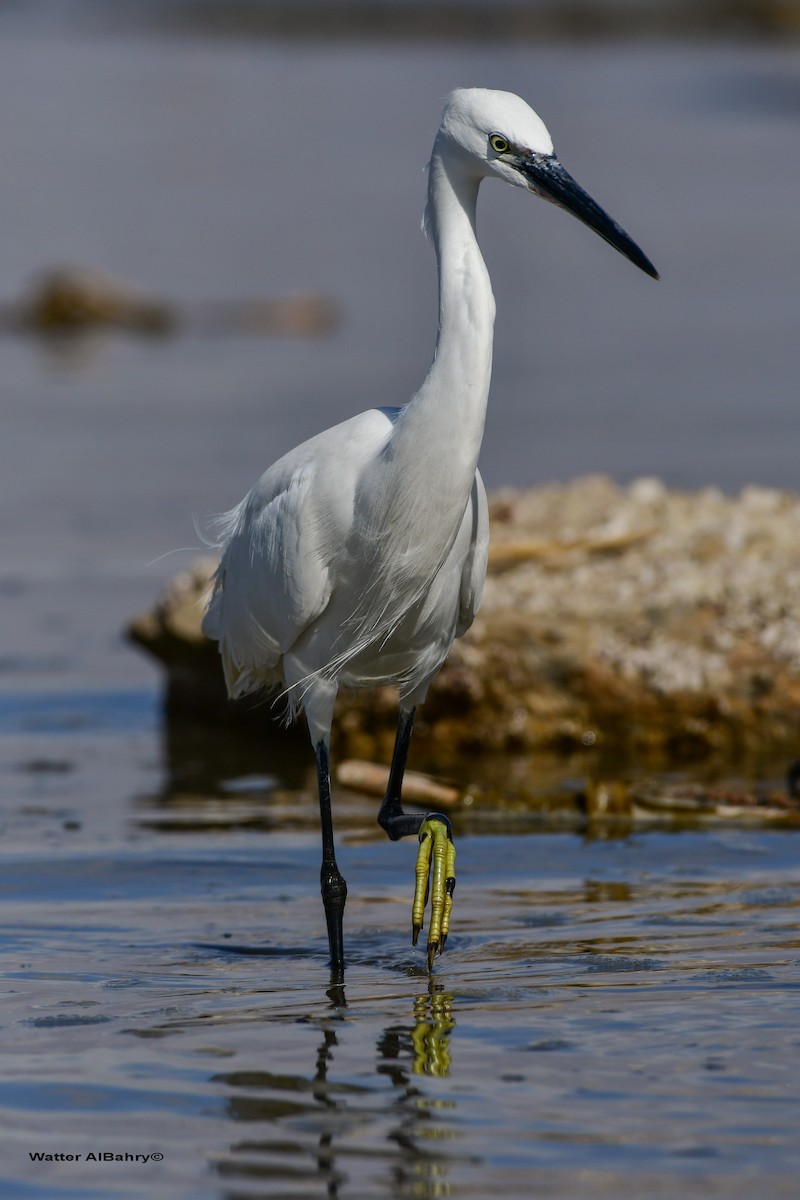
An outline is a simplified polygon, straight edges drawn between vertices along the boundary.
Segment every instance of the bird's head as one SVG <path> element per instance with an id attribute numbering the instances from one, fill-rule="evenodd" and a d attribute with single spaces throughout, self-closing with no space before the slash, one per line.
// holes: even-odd
<path id="1" fill-rule="evenodd" d="M 519 97 L 513 93 L 477 88 L 453 90 L 447 99 L 435 146 L 442 155 L 457 159 L 464 173 L 477 179 L 495 177 L 515 186 L 521 187 L 573 214 L 649 275 L 657 279 L 658 273 L 652 263 L 625 231 L 582 189 L 561 164 L 555 154 L 551 137 L 540 117 Z"/>

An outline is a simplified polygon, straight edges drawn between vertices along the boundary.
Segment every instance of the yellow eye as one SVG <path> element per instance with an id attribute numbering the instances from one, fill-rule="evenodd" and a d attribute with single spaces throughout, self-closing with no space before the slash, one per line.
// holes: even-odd
<path id="1" fill-rule="evenodd" d="M 510 149 L 510 145 L 507 139 L 502 136 L 497 134 L 492 134 L 489 138 L 490 145 L 494 152 L 500 155 L 507 153 Z"/>

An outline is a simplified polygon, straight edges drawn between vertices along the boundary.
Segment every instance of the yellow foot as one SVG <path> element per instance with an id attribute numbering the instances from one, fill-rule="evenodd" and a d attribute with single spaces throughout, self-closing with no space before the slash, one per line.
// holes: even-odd
<path id="1" fill-rule="evenodd" d="M 419 848 L 416 865 L 416 883 L 412 914 L 412 942 L 416 946 L 423 924 L 424 912 L 430 891 L 431 905 L 427 947 L 428 969 L 432 970 L 435 955 L 443 950 L 448 936 L 455 884 L 455 862 L 456 854 L 449 820 L 440 813 L 431 813 L 424 819 L 419 832 Z"/>

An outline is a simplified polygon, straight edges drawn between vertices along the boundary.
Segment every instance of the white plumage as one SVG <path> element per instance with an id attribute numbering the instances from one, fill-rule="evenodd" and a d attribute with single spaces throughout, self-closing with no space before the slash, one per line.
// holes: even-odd
<path id="1" fill-rule="evenodd" d="M 314 437 L 275 463 L 225 521 L 225 549 L 203 629 L 219 642 L 229 694 L 236 697 L 261 688 L 285 688 L 293 711 L 304 705 L 314 743 L 328 736 L 337 685 L 360 687 L 399 683 L 402 703 L 419 704 L 454 641 L 469 627 L 480 603 L 488 548 L 488 517 L 485 492 L 473 465 L 472 484 L 465 497 L 452 497 L 450 521 L 440 521 L 438 511 L 427 515 L 419 473 L 409 465 L 403 480 L 404 456 L 394 453 L 398 426 L 408 409 L 370 410 Z M 397 528 L 392 522 L 393 502 L 408 493 Z"/>
<path id="2" fill-rule="evenodd" d="M 317 756 L 323 829 L 323 886 L 333 966 L 341 968 L 341 901 L 337 918 L 326 895 L 325 862 L 345 890 L 335 864 L 329 815 L 328 748 L 337 688 L 394 684 L 399 686 L 401 721 L 391 786 L 378 817 L 392 838 L 419 829 L 422 819 L 402 815 L 399 794 L 413 711 L 424 699 L 454 640 L 468 629 L 480 605 L 488 553 L 488 518 L 485 492 L 477 467 L 489 392 L 495 307 L 489 277 L 476 240 L 475 217 L 479 184 L 489 176 L 525 188 L 573 212 L 652 276 L 654 268 L 626 234 L 579 188 L 554 157 L 551 139 L 539 117 L 515 94 L 460 88 L 449 95 L 431 156 L 425 226 L 434 244 L 439 272 L 439 324 L 434 360 L 418 393 L 404 407 L 371 409 L 315 436 L 271 465 L 241 504 L 221 520 L 222 558 L 203 630 L 219 643 L 229 693 L 234 697 L 263 688 L 284 690 L 292 713 L 304 709 Z"/>

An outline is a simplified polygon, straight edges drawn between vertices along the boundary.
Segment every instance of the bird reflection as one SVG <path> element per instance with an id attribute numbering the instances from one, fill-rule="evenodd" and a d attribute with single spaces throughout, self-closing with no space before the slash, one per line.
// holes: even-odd
<path id="1" fill-rule="evenodd" d="M 246 1180 L 250 1197 L 270 1196 L 281 1179 L 296 1186 L 303 1180 L 323 1185 L 330 1200 L 337 1200 L 343 1185 L 353 1185 L 348 1164 L 359 1165 L 359 1179 L 372 1161 L 388 1164 L 391 1180 L 387 1194 L 399 1198 L 413 1195 L 424 1200 L 442 1200 L 450 1195 L 448 1173 L 452 1157 L 442 1151 L 454 1135 L 445 1118 L 455 1105 L 448 1097 L 433 1097 L 419 1086 L 422 1077 L 447 1077 L 451 1063 L 450 1037 L 455 1025 L 452 996 L 430 980 L 426 992 L 413 998 L 408 1018 L 383 1029 L 376 1046 L 376 1074 L 391 1081 L 390 1092 L 368 1080 L 336 1079 L 332 1069 L 343 1032 L 352 1026 L 343 1024 L 346 1003 L 343 986 L 333 981 L 327 993 L 331 1006 L 327 1014 L 310 1020 L 319 1033 L 312 1077 L 257 1069 L 219 1074 L 213 1078 L 231 1089 L 226 1105 L 232 1120 L 247 1124 L 254 1135 L 234 1142 L 228 1154 L 215 1164 L 219 1174 L 232 1183 Z M 364 1144 L 363 1132 L 369 1125 L 381 1131 L 385 1145 Z M 262 1179 L 264 1192 L 251 1190 Z M 236 1195 L 235 1186 L 226 1196 L 230 1200 Z"/>

